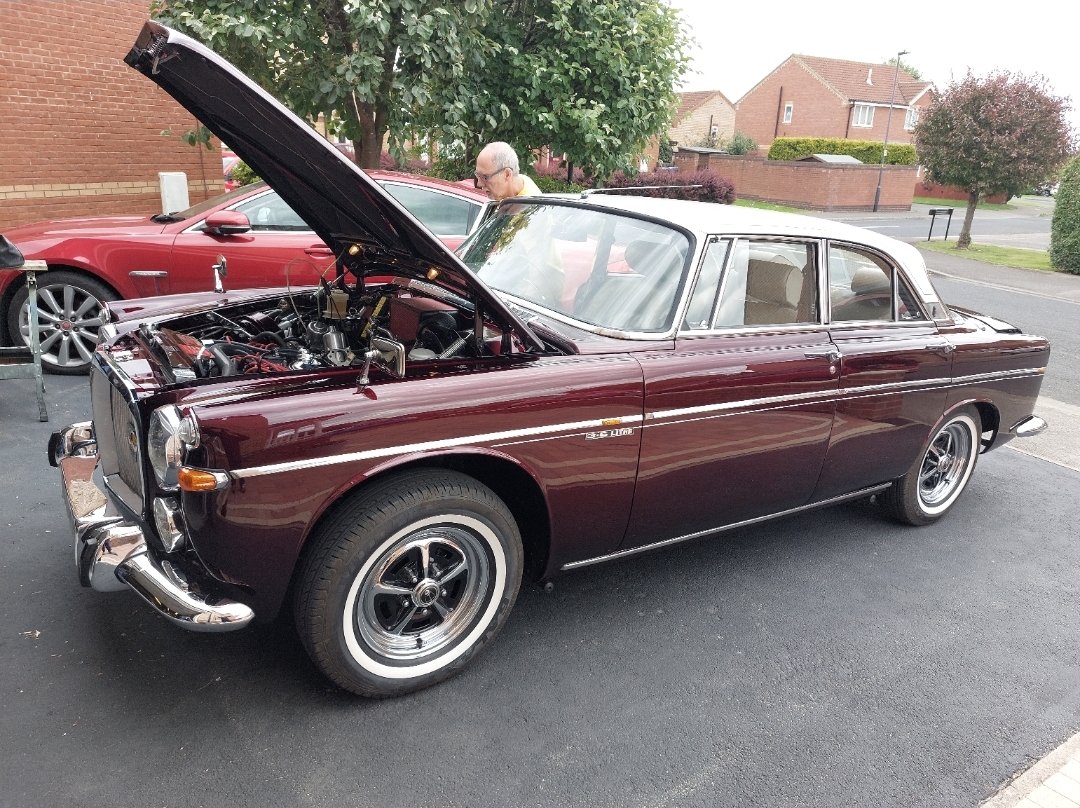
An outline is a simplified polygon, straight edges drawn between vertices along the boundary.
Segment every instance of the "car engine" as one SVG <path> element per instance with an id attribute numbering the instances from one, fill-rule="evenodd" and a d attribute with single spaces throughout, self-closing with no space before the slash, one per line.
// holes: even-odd
<path id="1" fill-rule="evenodd" d="M 469 302 L 418 281 L 356 289 L 326 284 L 312 291 L 262 299 L 178 317 L 143 328 L 143 336 L 165 354 L 177 381 L 250 374 L 363 366 L 365 374 L 373 361 L 394 376 L 403 377 L 406 363 L 500 354 L 502 335 L 485 327 Z"/>

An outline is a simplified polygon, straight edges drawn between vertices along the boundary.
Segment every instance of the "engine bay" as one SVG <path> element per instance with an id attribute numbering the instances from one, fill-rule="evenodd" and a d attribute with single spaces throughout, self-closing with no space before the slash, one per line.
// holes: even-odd
<path id="1" fill-rule="evenodd" d="M 522 350 L 518 341 L 486 320 L 472 303 L 424 282 L 405 280 L 370 286 L 326 283 L 312 290 L 227 305 L 140 326 L 140 334 L 171 370 L 174 382 L 242 375 L 350 367 L 360 367 L 364 384 L 373 365 L 395 377 L 404 377 L 408 363 L 502 355 Z"/>

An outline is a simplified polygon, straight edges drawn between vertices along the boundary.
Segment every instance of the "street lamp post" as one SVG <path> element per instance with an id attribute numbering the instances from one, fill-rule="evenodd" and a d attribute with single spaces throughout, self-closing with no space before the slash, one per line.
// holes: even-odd
<path id="1" fill-rule="evenodd" d="M 898 51 L 894 72 L 894 79 L 890 96 L 889 108 L 884 139 L 881 159 L 879 167 L 879 172 L 873 207 L 874 212 L 879 211 L 879 206 L 884 167 L 887 154 L 887 148 L 892 115 L 894 107 L 895 95 L 898 82 L 898 75 L 901 57 L 908 54 L 908 51 Z"/>

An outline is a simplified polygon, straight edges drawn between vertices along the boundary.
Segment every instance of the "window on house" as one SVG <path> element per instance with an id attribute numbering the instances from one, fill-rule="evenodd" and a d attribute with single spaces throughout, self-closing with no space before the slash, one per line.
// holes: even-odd
<path id="1" fill-rule="evenodd" d="M 793 114 L 793 103 L 789 103 L 785 104 L 784 111 L 783 119 L 783 123 L 791 123 Z"/>
<path id="2" fill-rule="evenodd" d="M 919 110 L 916 108 L 909 108 L 906 114 L 904 128 L 909 131 L 913 130 L 919 122 Z"/>
<path id="3" fill-rule="evenodd" d="M 874 115 L 874 106 L 867 104 L 856 104 L 854 108 L 852 123 L 853 127 L 872 127 Z"/>

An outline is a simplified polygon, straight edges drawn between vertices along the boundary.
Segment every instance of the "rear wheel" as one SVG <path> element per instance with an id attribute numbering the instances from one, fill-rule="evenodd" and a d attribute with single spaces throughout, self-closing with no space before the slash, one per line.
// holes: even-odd
<path id="1" fill-rule="evenodd" d="M 938 520 L 951 508 L 966 486 L 976 465 L 980 448 L 981 422 L 979 415 L 972 408 L 955 411 L 936 429 L 927 445 L 904 477 L 896 481 L 879 498 L 886 513 L 899 521 L 914 525 L 926 525 Z"/>
<path id="2" fill-rule="evenodd" d="M 104 324 L 103 313 L 105 303 L 117 298 L 116 294 L 93 278 L 65 270 L 54 270 L 38 275 L 38 299 L 39 331 L 43 369 L 50 372 L 69 375 L 86 373 L 96 344 L 100 327 Z M 28 290 L 23 286 L 13 296 L 8 313 L 8 331 L 13 344 L 30 344 Z"/>
<path id="3" fill-rule="evenodd" d="M 520 582 L 523 554 L 519 531 L 511 513 L 494 493 L 474 479 L 455 472 L 433 470 L 394 477 L 374 485 L 343 506 L 319 530 L 300 571 L 294 609 L 299 635 L 316 665 L 339 686 L 364 696 L 385 697 L 421 689 L 457 673 L 499 631 L 515 602 Z"/>

